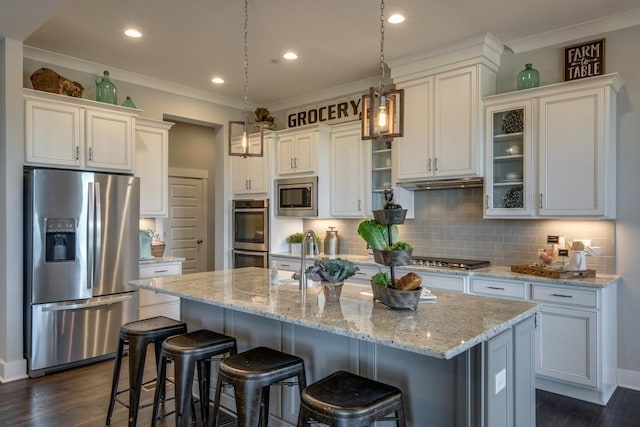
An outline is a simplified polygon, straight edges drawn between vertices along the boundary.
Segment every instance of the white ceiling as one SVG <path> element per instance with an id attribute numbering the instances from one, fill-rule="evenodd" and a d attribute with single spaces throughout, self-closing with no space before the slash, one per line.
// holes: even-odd
<path id="1" fill-rule="evenodd" d="M 0 34 L 25 40 L 25 45 L 160 79 L 217 95 L 239 99 L 243 98 L 243 0 L 3 0 L 0 4 Z M 266 105 L 377 76 L 379 71 L 379 0 L 249 0 L 249 102 Z M 395 26 L 385 24 L 385 56 L 387 60 L 445 46 L 459 40 L 489 32 L 508 45 L 530 37 L 612 16 L 639 15 L 638 0 L 386 0 L 385 15 L 399 11 L 407 17 L 405 23 Z M 145 35 L 137 40 L 127 39 L 122 32 L 129 26 L 135 26 Z M 280 57 L 287 48 L 297 51 L 300 58 L 295 62 L 287 62 Z M 215 87 L 209 80 L 215 75 L 221 75 L 227 83 Z M 52 17 L 44 23 L 47 13 Z"/>

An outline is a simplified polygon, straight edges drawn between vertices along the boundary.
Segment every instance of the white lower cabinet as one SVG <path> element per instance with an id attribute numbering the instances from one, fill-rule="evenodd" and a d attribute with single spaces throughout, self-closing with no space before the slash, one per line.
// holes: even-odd
<path id="1" fill-rule="evenodd" d="M 139 307 L 138 314 L 139 319 L 143 319 L 158 316 L 165 316 L 176 320 L 180 320 L 180 298 L 178 297 L 158 293 L 148 290 L 141 289 L 139 292 Z M 170 261 L 147 264 L 142 264 L 139 269 L 140 279 L 145 278 L 165 276 L 173 276 L 182 274 L 182 261 Z"/>

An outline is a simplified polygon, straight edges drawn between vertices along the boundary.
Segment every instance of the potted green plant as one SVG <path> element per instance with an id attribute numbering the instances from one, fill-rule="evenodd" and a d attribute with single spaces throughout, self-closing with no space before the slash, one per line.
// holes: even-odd
<path id="1" fill-rule="evenodd" d="M 301 232 L 297 232 L 292 234 L 287 238 L 287 242 L 289 243 L 290 247 L 290 252 L 293 253 L 300 253 L 302 244 L 304 238 L 304 234 Z"/>
<path id="2" fill-rule="evenodd" d="M 406 242 L 399 240 L 397 225 L 385 225 L 379 224 L 376 220 L 370 219 L 361 222 L 358 228 L 358 233 L 367 243 L 373 251 L 375 263 L 391 266 L 411 265 L 412 245 Z"/>
<path id="3" fill-rule="evenodd" d="M 308 279 L 321 282 L 324 294 L 327 301 L 335 301 L 339 300 L 344 280 L 349 278 L 356 274 L 359 269 L 353 262 L 339 258 L 323 258 L 315 260 L 313 265 L 307 268 L 306 273 Z"/>

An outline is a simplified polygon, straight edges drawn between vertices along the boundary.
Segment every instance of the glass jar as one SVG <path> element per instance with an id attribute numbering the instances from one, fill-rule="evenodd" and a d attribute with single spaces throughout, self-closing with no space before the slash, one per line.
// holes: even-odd
<path id="1" fill-rule="evenodd" d="M 95 81 L 96 81 L 96 100 L 102 102 L 113 104 L 117 104 L 117 89 L 115 85 L 110 81 L 109 71 L 105 70 L 102 76 L 98 76 Z"/>
<path id="2" fill-rule="evenodd" d="M 517 77 L 517 90 L 532 88 L 539 86 L 539 72 L 535 69 L 532 68 L 532 64 L 529 63 L 525 65 L 525 69 L 520 72 Z"/>

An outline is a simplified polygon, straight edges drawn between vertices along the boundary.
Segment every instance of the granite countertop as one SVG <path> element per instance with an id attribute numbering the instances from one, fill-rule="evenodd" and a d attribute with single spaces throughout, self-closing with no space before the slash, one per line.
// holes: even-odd
<path id="1" fill-rule="evenodd" d="M 139 265 L 156 264 L 165 263 L 182 262 L 186 260 L 186 258 L 178 257 L 154 257 L 153 259 L 145 260 L 139 260 Z"/>
<path id="2" fill-rule="evenodd" d="M 152 290 L 216 306 L 248 313 L 405 350 L 441 359 L 450 359 L 481 342 L 485 341 L 539 311 L 541 307 L 537 303 L 489 298 L 440 290 L 434 291 L 437 301 L 420 303 L 416 311 L 390 310 L 381 304 L 373 301 L 370 287 L 346 283 L 338 303 L 325 302 L 321 287 L 310 288 L 303 292 L 291 280 L 275 285 L 270 284 L 268 269 L 250 267 L 240 269 L 214 271 L 169 277 L 142 279 L 128 282 L 135 287 Z"/>
<path id="3" fill-rule="evenodd" d="M 549 284 L 579 286 L 603 288 L 615 284 L 621 277 L 617 275 L 605 274 L 596 273 L 596 277 L 586 278 L 549 278 L 541 276 L 512 272 L 509 266 L 493 266 L 472 270 L 462 270 L 446 268 L 431 267 L 416 265 L 396 267 L 405 270 L 410 269 L 418 273 L 421 271 L 451 275 L 474 277 L 484 277 L 511 280 L 517 280 Z M 346 254 L 340 254 L 337 257 L 349 260 L 357 264 L 363 265 L 380 266 L 367 256 Z M 300 260 L 300 254 L 284 253 L 272 253 L 273 256 L 285 257 Z M 309 256 L 310 259 L 323 256 Z"/>

